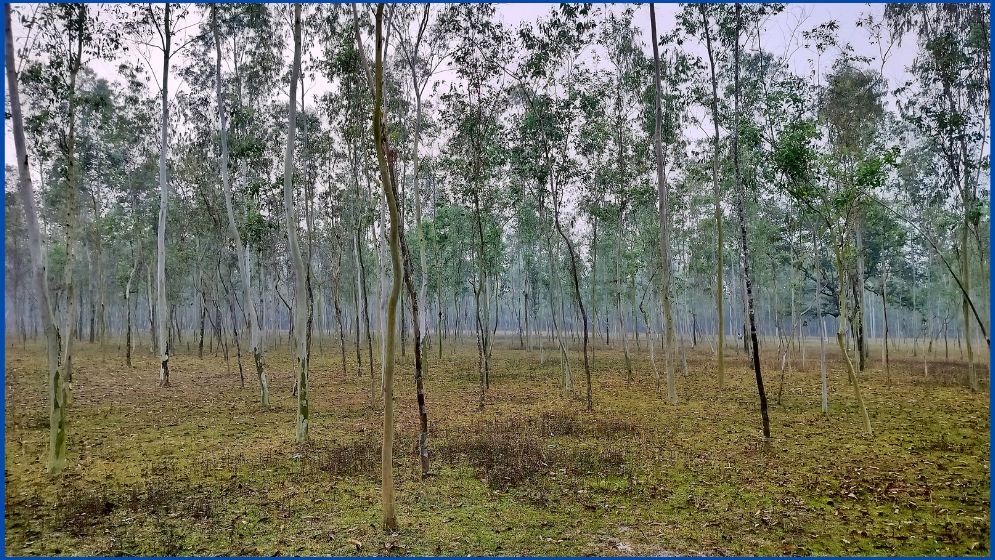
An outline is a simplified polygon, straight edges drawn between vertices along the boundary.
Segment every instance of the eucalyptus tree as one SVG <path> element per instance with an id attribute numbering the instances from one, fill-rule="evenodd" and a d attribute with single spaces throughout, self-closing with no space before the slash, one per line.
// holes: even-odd
<path id="1" fill-rule="evenodd" d="M 384 429 L 382 451 L 382 493 L 384 528 L 392 531 L 397 529 L 392 472 L 393 432 L 393 378 L 395 362 L 395 342 L 397 326 L 397 310 L 402 281 L 402 273 L 400 239 L 401 221 L 393 173 L 389 169 L 394 152 L 389 144 L 387 126 L 384 120 L 383 104 L 384 98 L 384 59 L 387 47 L 383 32 L 384 4 L 376 6 L 375 33 L 375 58 L 373 72 L 374 103 L 372 110 L 372 134 L 376 152 L 381 182 L 389 209 L 390 221 L 389 237 L 391 257 L 392 285 L 387 305 L 386 353 L 383 367 L 384 399 Z"/>
<path id="2" fill-rule="evenodd" d="M 883 347 L 883 361 L 886 373 L 886 381 L 890 385 L 892 381 L 889 343 L 890 327 L 888 313 L 889 296 L 894 299 L 900 299 L 902 291 L 894 289 L 889 293 L 889 284 L 895 284 L 896 276 L 901 277 L 904 268 L 911 266 L 915 260 L 903 254 L 907 244 L 906 230 L 882 206 L 871 204 L 865 209 L 866 226 L 864 233 L 864 243 L 867 268 L 870 277 L 876 279 L 877 289 L 869 288 L 881 298 Z"/>
<path id="3" fill-rule="evenodd" d="M 739 106 L 740 94 L 740 36 L 742 25 L 742 6 L 736 2 L 735 7 L 734 60 L 734 124 L 732 149 L 733 153 L 737 211 L 739 222 L 743 274 L 745 285 L 753 366 L 759 397 L 763 435 L 765 440 L 770 440 L 770 431 L 766 395 L 762 375 L 752 287 L 750 255 L 748 241 L 745 211 L 745 191 L 741 176 L 740 159 L 740 141 L 741 127 Z"/>
<path id="4" fill-rule="evenodd" d="M 578 89 L 578 80 L 582 78 L 582 73 L 575 71 L 581 52 L 594 38 L 596 10 L 590 4 L 570 5 L 564 4 L 552 10 L 547 18 L 532 26 L 523 26 L 519 31 L 519 37 L 526 51 L 524 60 L 513 76 L 518 84 L 526 105 L 525 122 L 538 129 L 540 159 L 536 168 L 541 210 L 545 191 L 549 193 L 553 214 L 553 225 L 567 249 L 575 302 L 581 315 L 583 332 L 583 356 L 586 385 L 586 402 L 588 412 L 593 409 L 592 381 L 589 354 L 589 320 L 581 289 L 580 255 L 563 223 L 564 192 L 572 176 L 578 175 L 575 162 L 569 155 L 579 113 L 577 105 L 582 97 Z M 557 86 L 558 81 L 565 84 L 561 91 Z"/>
<path id="5" fill-rule="evenodd" d="M 662 100 L 663 94 L 655 6 L 650 4 L 651 40 L 653 53 L 654 75 L 654 133 L 653 137 L 658 195 L 658 204 L 660 220 L 660 257 L 663 270 L 661 284 L 663 307 L 663 318 L 666 330 L 666 353 L 664 361 L 667 379 L 668 399 L 674 404 L 677 399 L 671 356 L 673 339 L 673 322 L 671 300 L 671 282 L 672 270 L 670 242 L 669 186 L 665 172 L 666 162 L 663 146 L 663 119 Z M 650 347 L 655 346 L 651 340 Z"/>
<path id="6" fill-rule="evenodd" d="M 128 367 L 133 367 L 133 353 L 136 339 L 134 326 L 136 309 L 132 297 L 144 258 L 144 245 L 150 213 L 152 192 L 148 185 L 154 184 L 155 168 L 155 148 L 153 144 L 156 114 L 155 98 L 148 94 L 148 77 L 138 65 L 121 65 L 118 70 L 123 76 L 123 83 L 116 93 L 113 106 L 113 118 L 108 131 L 110 138 L 108 157 L 118 171 L 118 198 L 116 211 L 124 215 L 119 218 L 127 223 L 114 231 L 126 228 L 128 243 L 131 254 L 131 262 L 123 288 L 126 319 L 125 324 L 125 362 Z"/>
<path id="7" fill-rule="evenodd" d="M 654 82 L 652 119 L 646 118 L 647 122 L 652 122 L 654 157 L 656 161 L 656 207 L 659 224 L 658 248 L 661 274 L 660 289 L 662 322 L 665 335 L 665 364 L 668 400 L 672 403 L 677 403 L 676 383 L 674 367 L 675 345 L 675 336 L 673 304 L 674 290 L 674 268 L 671 237 L 674 226 L 672 191 L 673 176 L 684 158 L 685 143 L 679 129 L 683 122 L 689 120 L 690 97 L 686 93 L 693 79 L 695 61 L 673 45 L 677 40 L 676 32 L 660 38 L 656 30 L 655 8 L 650 10 L 652 41 Z M 664 52 L 665 63 L 661 65 L 660 42 L 671 45 L 669 52 Z"/>
<path id="8" fill-rule="evenodd" d="M 182 23 L 189 13 L 189 6 L 165 3 L 161 5 L 149 4 L 136 7 L 133 18 L 126 22 L 127 31 L 131 36 L 138 52 L 142 52 L 140 45 L 160 52 L 162 63 L 159 85 L 161 108 L 159 162 L 159 186 L 160 190 L 156 271 L 157 344 L 160 357 L 160 367 L 159 386 L 169 387 L 169 350 L 167 336 L 169 325 L 169 313 L 167 305 L 166 266 L 166 226 L 169 186 L 167 164 L 168 159 L 170 119 L 169 106 L 169 83 L 170 65 L 172 58 L 190 43 L 192 39 L 176 45 L 177 34 L 185 29 Z M 159 36 L 159 43 L 150 43 L 147 38 Z M 145 60 L 150 64 L 146 55 Z"/>
<path id="9" fill-rule="evenodd" d="M 228 133 L 228 118 L 221 69 L 222 58 L 221 37 L 218 20 L 218 6 L 211 6 L 211 29 L 213 37 L 216 57 L 215 66 L 215 86 L 219 126 L 218 132 L 221 149 L 221 155 L 219 163 L 229 235 L 234 243 L 243 287 L 243 308 L 248 331 L 249 347 L 253 355 L 260 388 L 261 403 L 264 407 L 269 405 L 269 390 L 255 306 L 255 296 L 252 289 L 251 274 L 251 263 L 249 252 L 242 239 L 236 219 L 230 183 Z M 243 167 L 243 180 L 245 180 Z"/>
<path id="10" fill-rule="evenodd" d="M 307 309 L 311 306 L 306 284 L 307 274 L 301 251 L 298 232 L 299 218 L 294 199 L 294 160 L 297 117 L 297 90 L 301 72 L 301 4 L 295 4 L 293 8 L 293 59 L 291 69 L 283 185 L 285 224 L 288 243 L 288 249 L 294 273 L 294 288 L 295 302 L 292 320 L 297 335 L 295 339 L 296 357 L 295 375 L 297 387 L 297 408 L 296 437 L 298 442 L 307 441 L 309 428 L 309 388 L 308 384 L 309 368 L 308 333 L 306 333 Z"/>
<path id="11" fill-rule="evenodd" d="M 24 225 L 27 232 L 29 249 L 37 299 L 37 306 L 46 342 L 48 373 L 48 398 L 50 422 L 49 453 L 48 467 L 50 472 L 57 474 L 64 468 L 67 431 L 68 390 L 63 373 L 59 368 L 60 348 L 59 332 L 49 294 L 46 249 L 43 244 L 42 233 L 35 201 L 34 188 L 28 164 L 28 157 L 24 129 L 24 122 L 20 98 L 18 67 L 15 60 L 15 49 L 12 30 L 11 4 L 4 5 L 5 28 L 5 60 L 7 84 L 17 164 L 19 204 L 24 214 Z M 12 217 L 8 215 L 6 220 L 11 221 Z"/>
<path id="12" fill-rule="evenodd" d="M 37 323 L 32 292 L 37 292 L 30 284 L 34 283 L 33 265 L 31 259 L 31 249 L 23 241 L 28 239 L 25 221 L 20 208 L 18 187 L 11 188 L 17 179 L 17 172 L 15 167 L 7 165 L 5 169 L 5 183 L 6 189 L 4 198 L 5 212 L 5 285 L 10 287 L 5 293 L 6 311 L 5 331 L 8 341 L 13 342 L 16 334 L 20 341 L 23 349 L 26 345 L 29 335 L 29 325 L 37 334 Z"/>
<path id="13" fill-rule="evenodd" d="M 475 230 L 476 273 L 473 281 L 480 389 L 480 408 L 484 407 L 486 391 L 489 384 L 490 304 L 491 277 L 497 262 L 497 247 L 494 242 L 501 240 L 493 217 L 500 203 L 499 192 L 495 185 L 503 158 L 499 145 L 502 128 L 500 116 L 507 102 L 501 72 L 511 56 L 510 44 L 506 30 L 495 19 L 494 5 L 475 4 L 471 5 L 450 5 L 441 13 L 437 24 L 441 34 L 447 39 L 456 79 L 442 96 L 442 120 L 453 129 L 446 151 L 449 169 L 461 186 L 460 195 L 472 208 Z"/>
<path id="14" fill-rule="evenodd" d="M 367 108 L 372 101 L 372 93 L 367 86 L 357 38 L 358 17 L 346 24 L 343 14 L 333 8 L 326 12 L 326 25 L 321 26 L 321 41 L 325 49 L 319 65 L 324 76 L 337 86 L 338 94 L 329 93 L 322 96 L 320 102 L 343 148 L 346 165 L 344 184 L 348 186 L 346 197 L 345 226 L 350 232 L 350 246 L 354 266 L 352 267 L 354 284 L 353 294 L 355 335 L 354 339 L 357 374 L 362 376 L 363 366 L 362 335 L 365 331 L 367 363 L 371 385 L 371 403 L 375 401 L 372 331 L 367 290 L 367 265 L 364 253 L 366 231 L 371 225 L 373 213 L 370 199 L 360 185 L 361 169 L 371 148 L 365 124 L 368 119 Z"/>
<path id="15" fill-rule="evenodd" d="M 899 89 L 901 112 L 923 136 L 934 140 L 946 168 L 948 179 L 947 194 L 959 198 L 962 215 L 958 253 L 960 268 L 956 280 L 962 291 L 962 326 L 967 354 L 969 384 L 975 392 L 979 386 L 973 355 L 971 317 L 973 313 L 989 348 L 990 340 L 985 323 L 977 314 L 971 293 L 970 242 L 973 238 L 981 263 L 986 263 L 988 252 L 982 245 L 980 230 L 982 206 L 978 192 L 985 164 L 990 106 L 990 6 L 979 4 L 906 6 L 890 4 L 885 11 L 885 19 L 899 38 L 915 30 L 921 50 L 910 68 L 914 79 Z"/>
<path id="16" fill-rule="evenodd" d="M 786 192 L 816 215 L 831 239 L 830 246 L 836 271 L 837 327 L 837 342 L 869 436 L 874 434 L 860 390 L 860 383 L 845 341 L 849 306 L 847 296 L 857 254 L 854 237 L 855 223 L 869 194 L 880 187 L 886 169 L 895 155 L 881 146 L 871 147 L 877 137 L 881 111 L 881 90 L 877 75 L 857 67 L 846 57 L 836 62 L 818 112 L 819 121 L 803 117 L 788 126 L 779 140 L 773 157 L 787 179 Z M 826 134 L 831 150 L 819 162 L 814 144 L 821 135 L 820 124 Z"/>
<path id="17" fill-rule="evenodd" d="M 64 295 L 61 329 L 49 324 L 46 306 L 56 307 L 46 295 L 39 298 L 49 357 L 49 406 L 50 418 L 49 471 L 56 475 L 64 469 L 68 418 L 67 409 L 71 400 L 72 364 L 78 301 L 75 291 L 76 251 L 81 235 L 79 200 L 84 172 L 80 158 L 80 117 L 91 99 L 82 83 L 89 61 L 113 56 L 120 46 L 118 32 L 86 4 L 44 5 L 33 17 L 34 48 L 38 50 L 38 57 L 24 57 L 26 65 L 21 73 L 15 65 L 12 37 L 8 37 L 8 83 L 11 90 L 12 114 L 16 100 L 21 140 L 24 140 L 24 124 L 30 128 L 37 144 L 58 147 L 54 153 L 48 147 L 38 150 L 39 160 L 51 160 L 62 205 L 64 248 L 63 276 L 61 291 Z M 15 131 L 15 150 L 21 144 L 18 154 L 19 189 L 30 235 L 33 219 L 28 215 L 34 207 L 33 186 L 29 181 L 27 143 L 18 141 Z M 32 113 L 24 123 L 18 88 L 20 80 L 31 97 Z M 32 246 L 40 251 L 39 258 L 33 260 L 36 275 L 47 274 L 40 231 L 36 242 L 31 239 Z M 36 281 L 38 290 L 45 287 Z M 53 343 L 61 347 L 54 352 Z M 53 369 L 56 359 L 59 367 Z"/>
<path id="18" fill-rule="evenodd" d="M 727 8 L 721 5 L 700 3 L 702 4 L 686 5 L 679 14 L 678 20 L 688 33 L 693 35 L 699 33 L 703 36 L 708 62 L 710 93 L 702 96 L 707 99 L 712 125 L 711 148 L 711 174 L 716 252 L 715 285 L 716 333 L 717 339 L 716 348 L 717 371 L 719 387 L 723 387 L 725 378 L 724 355 L 725 346 L 724 335 L 724 264 L 723 260 L 724 240 L 722 220 L 723 216 L 719 176 L 721 139 L 720 132 L 720 124 L 718 68 L 721 52 L 717 44 L 722 27 L 723 20 L 727 18 Z"/>
<path id="19" fill-rule="evenodd" d="M 644 168 L 640 164 L 641 144 L 640 131 L 630 117 L 628 106 L 639 106 L 647 76 L 647 65 L 633 20 L 634 12 L 630 7 L 618 14 L 607 13 L 598 32 L 598 44 L 604 49 L 611 68 L 602 74 L 606 84 L 606 116 L 611 132 L 611 141 L 606 147 L 604 174 L 606 201 L 615 201 L 614 216 L 616 225 L 614 254 L 616 317 L 623 348 L 628 378 L 632 377 L 632 367 L 628 345 L 627 323 L 623 303 L 623 294 L 627 301 L 636 297 L 623 280 L 632 277 L 630 273 L 638 265 L 630 248 L 631 217 L 637 212 L 632 197 Z"/>
<path id="20" fill-rule="evenodd" d="M 419 250 L 419 262 L 421 273 L 418 302 L 427 302 L 428 268 L 422 221 L 422 185 L 420 171 L 421 163 L 421 144 L 423 129 L 423 98 L 427 87 L 431 79 L 445 59 L 441 52 L 441 45 L 435 34 L 430 33 L 431 4 L 427 3 L 420 6 L 399 5 L 389 23 L 397 34 L 397 45 L 403 60 L 410 74 L 411 92 L 415 101 L 415 111 L 411 141 L 411 156 L 415 226 Z M 417 318 L 422 334 L 426 333 L 426 320 L 424 312 Z M 416 26 L 416 30 L 412 36 L 408 17 L 412 19 Z"/>
<path id="21" fill-rule="evenodd" d="M 444 59 L 439 54 L 440 44 L 427 35 L 431 4 L 427 3 L 423 5 L 420 18 L 414 18 L 417 22 L 417 30 L 413 38 L 399 29 L 403 25 L 407 25 L 407 10 L 399 6 L 389 21 L 398 34 L 398 45 L 410 72 L 411 91 L 415 99 L 415 111 L 412 138 L 411 158 L 412 162 L 412 188 L 414 195 L 416 239 L 419 253 L 420 279 L 417 294 L 413 288 L 412 269 L 408 242 L 402 238 L 405 260 L 405 280 L 412 309 L 412 316 L 415 338 L 415 374 L 416 396 L 419 414 L 419 455 L 423 477 L 427 475 L 429 466 L 428 445 L 428 419 L 423 384 L 424 372 L 423 347 L 424 337 L 427 333 L 427 292 L 429 271 L 426 250 L 425 230 L 422 221 L 422 186 L 420 174 L 420 149 L 421 145 L 423 96 L 430 79 Z M 421 55 L 423 42 L 428 50 L 425 56 Z M 403 214 L 401 234 L 403 238 Z"/>
<path id="22" fill-rule="evenodd" d="M 526 104 L 514 130 L 516 134 L 509 151 L 509 163 L 516 177 L 512 192 L 515 203 L 517 232 L 521 242 L 529 241 L 541 246 L 546 252 L 546 266 L 544 270 L 527 255 L 523 264 L 527 275 L 531 274 L 536 284 L 545 286 L 551 329 L 558 348 L 564 391 L 571 391 L 573 387 L 572 374 L 565 336 L 566 327 L 562 309 L 563 288 L 559 272 L 561 268 L 558 243 L 554 248 L 547 201 L 550 196 L 547 158 L 565 155 L 566 151 L 544 148 L 546 135 L 536 130 L 562 120 L 566 112 L 551 113 L 557 110 L 546 96 L 539 103 L 533 102 Z M 583 151 L 586 136 L 578 136 L 578 149 Z M 600 151 L 604 146 L 592 141 L 595 150 Z M 601 116 L 597 110 L 586 112 L 594 114 L 593 119 Z M 545 358 L 540 345 L 540 363 Z M 537 306 L 539 302 L 533 296 L 533 304 Z"/>

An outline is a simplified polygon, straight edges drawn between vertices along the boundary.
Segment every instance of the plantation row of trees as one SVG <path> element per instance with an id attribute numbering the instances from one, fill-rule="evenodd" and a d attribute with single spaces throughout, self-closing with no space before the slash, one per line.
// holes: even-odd
<path id="1" fill-rule="evenodd" d="M 758 346 L 777 348 L 782 360 L 820 360 L 826 411 L 826 347 L 836 344 L 862 410 L 860 374 L 872 359 L 871 344 L 881 342 L 886 368 L 890 341 L 903 338 L 928 368 L 928 356 L 962 357 L 971 390 L 980 389 L 978 365 L 989 349 L 989 6 L 977 4 L 890 5 L 858 21 L 877 57 L 840 42 L 837 21 L 795 31 L 810 58 L 811 73 L 797 75 L 788 56 L 767 50 L 767 29 L 783 16 L 783 4 L 681 5 L 672 28 L 659 27 L 654 7 L 559 5 L 539 20 L 510 28 L 493 5 L 44 5 L 6 6 L 6 77 L 17 165 L 8 165 L 5 197 L 7 341 L 41 337 L 48 342 L 52 472 L 64 467 L 74 343 L 120 344 L 123 361 L 146 349 L 160 357 L 160 386 L 170 385 L 170 354 L 220 352 L 237 364 L 241 382 L 257 385 L 262 408 L 270 403 L 266 348 L 289 342 L 296 357 L 297 440 L 309 437 L 309 358 L 317 352 L 340 353 L 342 374 L 369 377 L 371 406 L 384 406 L 384 524 L 394 527 L 390 459 L 396 354 L 414 352 L 414 371 L 399 371 L 399 386 L 418 395 L 421 469 L 428 471 L 428 419 L 422 381 L 449 346 L 471 339 L 479 352 L 480 408 L 486 406 L 495 340 L 501 335 L 540 360 L 559 359 L 564 389 L 585 391 L 587 409 L 596 408 L 597 345 L 622 345 L 631 378 L 630 352 L 649 351 L 658 389 L 676 403 L 676 374 L 688 347 L 710 347 L 720 387 L 725 379 L 724 355 L 739 348 L 752 354 L 765 438 L 770 436 Z M 889 52 L 903 41 L 917 47 L 907 83 L 889 84 L 883 75 Z M 642 35 L 643 18 L 651 18 L 651 38 Z"/>

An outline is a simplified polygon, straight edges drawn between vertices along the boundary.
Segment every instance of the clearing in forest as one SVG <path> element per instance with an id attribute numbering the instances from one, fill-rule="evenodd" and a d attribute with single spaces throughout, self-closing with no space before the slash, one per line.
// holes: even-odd
<path id="1" fill-rule="evenodd" d="M 411 376 L 397 379 L 395 465 L 399 531 L 385 534 L 379 526 L 380 403 L 370 410 L 368 379 L 357 377 L 351 360 L 345 376 L 333 341 L 314 342 L 311 442 L 295 444 L 292 354 L 286 347 L 269 350 L 273 406 L 262 411 L 256 386 L 240 387 L 235 359 L 228 367 L 221 355 L 176 353 L 170 388 L 156 388 L 157 357 L 139 352 L 129 370 L 115 347 L 80 344 L 74 384 L 72 429 L 67 466 L 59 488 L 45 474 L 47 435 L 43 355 L 39 346 L 7 345 L 6 458 L 6 550 L 8 554 L 272 555 L 424 554 L 449 555 L 814 554 L 985 555 L 990 538 L 988 392 L 972 393 L 964 385 L 964 364 L 935 362 L 924 380 L 920 359 L 903 350 L 894 360 L 891 387 L 876 362 L 862 376 L 876 437 L 868 439 L 842 369 L 834 358 L 829 365 L 829 417 L 821 415 L 817 358 L 787 369 L 779 404 L 776 355 L 763 356 L 770 375 L 772 443 L 762 446 L 753 380 L 743 352 L 729 351 L 726 387 L 719 391 L 707 346 L 688 353 L 688 372 L 678 378 L 679 405 L 669 405 L 656 388 L 646 351 L 634 354 L 634 379 L 628 383 L 621 348 L 596 347 L 594 413 L 586 413 L 582 389 L 563 397 L 556 355 L 520 350 L 515 339 L 495 342 L 490 390 L 484 412 L 478 411 L 475 346 L 445 347 L 442 361 L 431 359 L 427 387 L 432 477 L 421 480 L 416 452 L 417 412 Z M 410 372 L 411 348 L 398 364 Z"/>

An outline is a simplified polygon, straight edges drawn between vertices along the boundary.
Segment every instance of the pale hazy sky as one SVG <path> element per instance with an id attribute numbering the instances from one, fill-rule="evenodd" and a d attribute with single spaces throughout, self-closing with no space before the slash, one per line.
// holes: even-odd
<path id="1" fill-rule="evenodd" d="M 787 55 L 793 71 L 800 75 L 810 75 L 815 52 L 802 44 L 801 31 L 813 28 L 832 19 L 839 21 L 839 41 L 851 44 L 857 54 L 873 58 L 875 68 L 880 67 L 891 89 L 907 78 L 906 67 L 912 62 L 917 49 L 914 39 L 909 37 L 899 46 L 893 47 L 885 64 L 881 67 L 878 45 L 872 44 L 866 29 L 858 28 L 855 22 L 863 15 L 869 13 L 880 19 L 884 4 L 800 4 L 789 4 L 782 14 L 769 20 L 761 37 L 763 48 L 777 54 Z M 514 3 L 510 4 L 498 4 L 498 17 L 513 28 L 523 22 L 536 20 L 548 13 L 553 4 Z M 675 24 L 675 15 L 681 7 L 676 4 L 657 4 L 658 26 L 661 34 L 671 31 Z M 644 4 L 636 8 L 635 21 L 641 32 L 645 51 L 650 54 L 648 5 Z M 99 76 L 114 80 L 117 76 L 117 62 L 97 61 L 91 65 Z M 306 103 L 313 102 L 314 96 L 327 90 L 327 84 L 320 78 L 311 83 L 305 83 Z M 12 137 L 9 122 L 5 128 L 7 138 L 5 159 L 7 164 L 14 164 Z M 14 37 L 19 49 L 24 41 L 24 30 L 14 17 Z M 161 57 L 157 59 L 154 51 L 148 51 L 148 57 L 156 75 L 161 71 Z M 834 53 L 822 57 L 819 66 L 823 74 L 836 58 Z M 686 49 L 704 55 L 704 47 L 692 41 L 684 44 Z M 171 94 L 186 86 L 179 79 L 171 78 Z M 14 5 L 17 11 L 29 13 L 35 7 L 29 4 Z M 202 15 L 196 8 L 191 13 L 189 23 L 195 23 Z M 597 4 L 602 8 L 620 10 L 624 5 Z M 177 68 L 183 64 L 182 55 L 174 59 L 172 67 Z M 446 81 L 448 73 L 444 71 L 437 74 L 437 80 Z M 699 131 L 688 131 L 689 136 L 699 136 Z M 746 48 L 755 48 L 755 38 Z M 190 32 L 194 32 L 198 26 L 191 26 Z"/>

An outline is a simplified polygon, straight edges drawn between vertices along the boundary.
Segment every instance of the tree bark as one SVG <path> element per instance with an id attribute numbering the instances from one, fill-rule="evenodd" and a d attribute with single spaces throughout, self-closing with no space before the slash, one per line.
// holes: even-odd
<path id="1" fill-rule="evenodd" d="M 724 320 L 723 297 L 723 240 L 722 213 L 720 203 L 720 191 L 718 177 L 719 144 L 720 138 L 718 116 L 718 91 L 715 62 L 711 39 L 710 24 L 706 11 L 706 4 L 699 5 L 702 15 L 710 72 L 710 79 L 712 92 L 711 103 L 711 109 L 714 131 L 713 142 L 712 175 L 714 207 L 714 216 L 716 236 L 716 280 L 715 295 L 717 319 L 717 341 L 716 348 L 718 381 L 721 389 L 724 385 Z"/>
<path id="2" fill-rule="evenodd" d="M 307 440 L 309 428 L 309 390 L 308 386 L 309 362 L 307 343 L 308 336 L 307 327 L 308 291 L 306 285 L 306 273 L 297 232 L 298 216 L 295 206 L 293 187 L 294 155 L 296 128 L 296 92 L 301 70 L 301 5 L 297 3 L 294 7 L 293 34 L 294 51 L 291 75 L 288 114 L 288 123 L 284 164 L 284 191 L 285 223 L 288 239 L 288 249 L 295 274 L 295 302 L 292 318 L 297 335 L 294 340 L 296 348 L 297 417 L 296 428 L 296 438 L 299 443 Z"/>
<path id="3" fill-rule="evenodd" d="M 17 72 L 14 56 L 15 51 L 12 30 L 11 6 L 7 3 L 4 7 L 5 27 L 5 64 L 18 175 L 18 193 L 24 214 L 33 274 L 38 301 L 38 309 L 46 343 L 48 375 L 49 433 L 49 448 L 48 471 L 54 475 L 60 474 L 64 468 L 68 422 L 68 388 L 59 366 L 60 352 L 60 337 L 49 293 L 47 274 L 47 259 L 43 244 L 29 168 Z"/>
<path id="4" fill-rule="evenodd" d="M 376 7 L 376 42 L 374 74 L 373 138 L 383 187 L 389 211 L 390 221 L 389 240 L 391 257 L 392 283 L 387 304 L 387 316 L 385 352 L 383 371 L 384 416 L 382 456 L 382 493 L 384 528 L 389 531 L 397 530 L 397 522 L 394 505 L 394 492 L 392 474 L 393 416 L 393 384 L 397 311 L 402 279 L 400 244 L 400 216 L 392 179 L 388 170 L 388 137 L 383 118 L 383 58 L 386 47 L 383 35 L 383 15 L 384 7 L 382 3 Z"/>
<path id="5" fill-rule="evenodd" d="M 734 64 L 735 122 L 733 134 L 733 149 L 735 180 L 737 199 L 737 212 L 739 219 L 742 264 L 744 276 L 745 289 L 753 367 L 759 396 L 763 435 L 765 440 L 770 440 L 770 433 L 767 398 L 764 387 L 761 368 L 753 295 L 745 210 L 745 191 L 741 177 L 739 146 L 739 137 L 740 117 L 739 110 L 740 88 L 740 55 L 739 36 L 741 24 L 741 6 L 738 2 L 735 6 L 736 29 L 734 53 Z"/>

